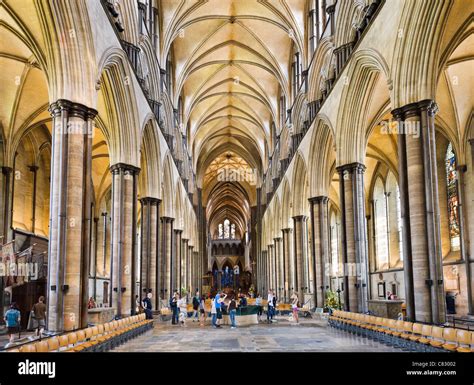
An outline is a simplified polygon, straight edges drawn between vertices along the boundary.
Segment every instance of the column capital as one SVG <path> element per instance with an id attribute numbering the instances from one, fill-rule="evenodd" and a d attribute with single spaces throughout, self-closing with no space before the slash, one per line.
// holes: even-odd
<path id="1" fill-rule="evenodd" d="M 28 166 L 29 171 L 34 172 L 34 173 L 38 171 L 39 167 L 35 165 L 31 165 L 33 166 Z"/>
<path id="2" fill-rule="evenodd" d="M 283 239 L 280 237 L 275 237 L 274 240 L 275 242 L 279 242 Z"/>
<path id="3" fill-rule="evenodd" d="M 419 116 L 422 111 L 427 111 L 430 116 L 434 116 L 438 111 L 438 105 L 434 100 L 430 99 L 425 99 L 418 102 L 411 103 L 401 107 L 395 109 L 391 111 L 392 115 L 395 119 L 403 120 L 407 118 L 415 116 Z"/>
<path id="4" fill-rule="evenodd" d="M 352 163 L 343 165 L 336 167 L 336 170 L 340 173 L 338 174 L 342 174 L 345 172 L 356 172 L 354 171 L 361 173 L 365 172 L 366 168 L 366 166 L 365 165 L 358 162 L 354 162 Z"/>
<path id="5" fill-rule="evenodd" d="M 306 221 L 308 217 L 304 215 L 297 215 L 299 216 L 294 216 L 292 217 L 295 222 Z"/>
<path id="6" fill-rule="evenodd" d="M 285 228 L 281 230 L 283 231 L 281 232 L 286 233 L 291 233 L 293 229 L 291 228 Z"/>
<path id="7" fill-rule="evenodd" d="M 312 204 L 317 204 L 322 203 L 324 204 L 328 202 L 329 200 L 330 199 L 326 196 L 315 196 L 317 197 L 312 197 L 307 200 Z"/>
<path id="8" fill-rule="evenodd" d="M 174 229 L 173 231 L 177 234 L 182 234 L 183 232 L 183 230 L 179 229 Z"/>
<path id="9" fill-rule="evenodd" d="M 185 243 L 189 242 L 189 239 L 185 238 L 182 238 L 182 241 Z"/>
<path id="10" fill-rule="evenodd" d="M 59 99 L 50 105 L 48 109 L 52 117 L 56 117 L 60 115 L 63 111 L 67 112 L 69 116 L 74 116 L 79 117 L 85 120 L 92 119 L 98 114 L 97 110 L 88 107 L 82 104 L 74 102 L 64 99 Z"/>
<path id="11" fill-rule="evenodd" d="M 166 223 L 168 222 L 172 223 L 174 220 L 174 218 L 165 216 L 161 216 L 160 218 L 162 222 Z"/>
<path id="12" fill-rule="evenodd" d="M 274 245 L 272 244 L 268 244 L 268 246 L 267 246 L 269 249 L 274 247 Z"/>
<path id="13" fill-rule="evenodd" d="M 13 168 L 5 166 L 2 166 L 1 169 L 3 174 L 8 176 L 9 175 L 13 172 Z"/>
<path id="14" fill-rule="evenodd" d="M 113 174 L 121 171 L 130 173 L 134 175 L 138 175 L 140 171 L 140 168 L 135 166 L 123 163 L 117 163 L 115 164 L 110 166 L 110 170 Z"/>
<path id="15" fill-rule="evenodd" d="M 467 170 L 467 165 L 458 165 L 456 168 L 456 170 L 462 173 L 465 173 Z"/>
<path id="16" fill-rule="evenodd" d="M 139 199 L 142 204 L 146 204 L 149 203 L 152 205 L 159 205 L 161 203 L 161 199 L 156 198 L 152 197 L 143 197 Z"/>

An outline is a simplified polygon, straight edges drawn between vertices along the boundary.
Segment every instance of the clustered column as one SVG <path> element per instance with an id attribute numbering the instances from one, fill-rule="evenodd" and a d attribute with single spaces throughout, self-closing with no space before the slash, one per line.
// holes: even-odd
<path id="1" fill-rule="evenodd" d="M 152 291 L 155 304 L 154 308 L 159 310 L 159 302 L 161 285 L 159 277 L 161 273 L 158 261 L 159 229 L 159 206 L 161 201 L 157 198 L 145 197 L 140 199 L 142 207 L 141 214 L 141 258 L 140 281 L 141 295 L 145 292 Z"/>
<path id="2" fill-rule="evenodd" d="M 284 295 L 283 290 L 284 283 L 283 285 L 283 264 L 282 259 L 283 261 L 282 248 L 282 239 L 283 238 L 279 237 L 274 238 L 275 252 L 276 278 L 276 282 L 275 293 L 280 300 Z"/>
<path id="3" fill-rule="evenodd" d="M 285 301 L 288 301 L 292 294 L 295 289 L 295 276 L 294 261 L 292 252 L 291 241 L 292 237 L 291 236 L 293 230 L 290 228 L 286 228 L 282 230 L 283 236 L 283 250 L 284 272 L 284 293 Z"/>
<path id="4" fill-rule="evenodd" d="M 182 245 L 181 266 L 181 278 L 182 286 L 184 286 L 188 292 L 191 290 L 190 287 L 189 282 L 187 278 L 189 269 L 189 258 L 188 251 L 189 239 L 184 239 L 183 237 L 182 241 Z"/>
<path id="5" fill-rule="evenodd" d="M 50 231 L 48 259 L 48 297 L 47 328 L 51 331 L 61 331 L 87 327 L 88 282 L 91 220 L 91 202 L 92 186 L 91 173 L 93 120 L 98 112 L 83 105 L 61 99 L 51 105 L 49 110 L 53 118 L 52 141 Z M 9 221 L 8 213 L 5 213 L 5 227 Z M 7 177 L 12 174 L 7 169 Z"/>
<path id="6" fill-rule="evenodd" d="M 173 226 L 174 218 L 163 216 L 161 218 L 161 226 L 162 230 L 161 235 L 161 259 L 160 261 L 162 274 L 161 275 L 161 298 L 167 299 L 173 294 L 173 290 L 171 276 L 172 278 L 172 272 L 173 234 Z"/>
<path id="7" fill-rule="evenodd" d="M 314 297 L 316 306 L 320 308 L 324 307 L 326 291 L 329 287 L 328 277 L 326 273 L 328 271 L 327 267 L 329 267 L 329 238 L 328 233 L 329 229 L 328 218 L 328 197 L 324 196 L 319 196 L 309 199 L 310 205 L 310 213 L 312 237 L 312 245 L 311 245 L 313 265 L 314 289 Z"/>
<path id="8" fill-rule="evenodd" d="M 307 217 L 303 215 L 293 217 L 294 223 L 294 255 L 296 271 L 296 275 L 295 288 L 298 293 L 300 300 L 304 303 L 305 282 L 304 275 L 304 265 L 306 258 L 306 251 L 307 221 Z"/>
<path id="9" fill-rule="evenodd" d="M 111 249 L 112 273 L 111 277 L 112 297 L 112 306 L 116 308 L 117 315 L 121 317 L 131 315 L 135 306 L 135 295 L 136 287 L 135 283 L 136 271 L 136 237 L 137 215 L 137 179 L 139 171 L 137 167 L 127 164 L 119 163 L 111 166 L 112 180 L 112 230 Z"/>
<path id="10" fill-rule="evenodd" d="M 445 303 L 442 264 L 437 174 L 434 115 L 437 111 L 436 103 L 432 100 L 424 100 L 417 103 L 412 103 L 391 112 L 398 123 L 399 177 L 401 214 L 402 220 L 402 235 L 404 250 L 404 267 L 407 310 L 407 318 L 413 321 L 440 323 L 445 323 Z"/>
<path id="11" fill-rule="evenodd" d="M 172 278 L 171 282 L 172 290 L 177 290 L 180 294 L 181 290 L 181 266 L 180 261 L 181 263 L 182 249 L 182 234 L 183 230 L 179 229 L 174 229 L 174 244 L 172 256 Z"/>
<path id="12" fill-rule="evenodd" d="M 262 267 L 261 272 L 262 270 L 261 283 L 262 281 L 261 288 L 261 293 L 263 297 L 265 292 L 268 288 L 268 285 L 267 280 L 268 276 L 267 271 L 267 250 L 262 250 L 261 255 Z"/>
<path id="13" fill-rule="evenodd" d="M 368 268 L 367 233 L 364 194 L 364 176 L 365 166 L 359 163 L 351 163 L 337 168 L 340 176 L 340 193 L 342 217 L 342 231 L 344 274 L 344 291 L 345 301 L 344 303 L 346 310 L 354 312 L 366 312 L 368 308 Z"/>

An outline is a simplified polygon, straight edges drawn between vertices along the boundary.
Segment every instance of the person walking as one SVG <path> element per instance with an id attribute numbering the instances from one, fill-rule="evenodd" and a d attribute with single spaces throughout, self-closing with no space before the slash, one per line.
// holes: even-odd
<path id="1" fill-rule="evenodd" d="M 14 343 L 14 338 L 16 333 L 19 333 L 20 329 L 20 325 L 21 315 L 19 310 L 18 310 L 16 302 L 14 302 L 10 305 L 10 309 L 5 313 L 4 318 L 9 336 L 9 343 Z"/>
<path id="2" fill-rule="evenodd" d="M 262 297 L 261 297 L 260 293 L 257 293 L 257 295 L 255 303 L 257 308 L 257 312 L 258 322 L 260 322 L 262 321 L 261 318 L 263 311 L 262 301 Z"/>
<path id="3" fill-rule="evenodd" d="M 235 329 L 236 327 L 236 311 L 237 305 L 234 296 L 232 296 L 229 303 L 228 310 L 230 318 L 231 324 L 231 329 Z"/>
<path id="4" fill-rule="evenodd" d="M 172 311 L 172 324 L 178 324 L 178 315 L 179 317 L 178 310 L 178 293 L 175 291 L 173 294 L 173 295 L 170 300 L 170 307 Z"/>
<path id="5" fill-rule="evenodd" d="M 33 319 L 35 320 L 36 332 L 35 331 L 36 336 L 40 337 L 46 325 L 46 311 L 45 298 L 44 296 L 40 296 L 37 303 L 35 304 L 34 305 L 32 309 L 33 313 Z"/>
<path id="6" fill-rule="evenodd" d="M 205 301 L 206 299 L 204 295 L 200 298 L 199 310 L 200 312 L 200 326 L 204 326 L 206 322 L 206 316 Z"/>
<path id="7" fill-rule="evenodd" d="M 200 300 L 199 292 L 200 291 L 196 290 L 195 294 L 192 300 L 193 310 L 193 322 L 198 321 L 199 323 L 199 315 L 198 317 L 199 312 Z"/>
<path id="8" fill-rule="evenodd" d="M 296 319 L 296 323 L 300 323 L 299 322 L 298 314 L 299 300 L 297 292 L 293 292 L 292 296 L 290 298 L 291 303 L 292 307 L 293 317 L 295 321 Z"/>

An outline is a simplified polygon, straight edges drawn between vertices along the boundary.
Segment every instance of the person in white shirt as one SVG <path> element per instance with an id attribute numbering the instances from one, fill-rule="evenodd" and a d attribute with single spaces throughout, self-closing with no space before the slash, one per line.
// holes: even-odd
<path id="1" fill-rule="evenodd" d="M 186 297 L 183 297 L 181 295 L 178 301 L 178 306 L 180 313 L 180 315 L 179 316 L 181 325 L 184 326 L 185 324 L 185 320 L 187 316 L 187 304 Z"/>
<path id="2" fill-rule="evenodd" d="M 272 289 L 270 289 L 269 288 L 268 293 L 267 302 L 268 300 L 267 309 L 267 322 L 270 323 L 272 322 L 273 318 L 273 305 L 274 307 L 273 300 L 273 293 Z"/>

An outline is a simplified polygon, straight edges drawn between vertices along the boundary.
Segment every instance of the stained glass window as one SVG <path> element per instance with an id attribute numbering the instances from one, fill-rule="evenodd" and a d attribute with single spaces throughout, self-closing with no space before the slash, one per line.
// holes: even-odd
<path id="1" fill-rule="evenodd" d="M 235 224 L 232 224 L 231 227 L 231 234 L 230 232 L 231 239 L 235 239 Z"/>
<path id="2" fill-rule="evenodd" d="M 456 167 L 456 156 L 453 150 L 451 142 L 447 148 L 445 161 L 446 167 L 446 174 L 447 190 L 449 231 L 452 251 L 456 251 L 460 249 L 460 229 L 458 211 L 458 177 Z"/>
<path id="3" fill-rule="evenodd" d="M 224 225 L 220 224 L 218 226 L 218 237 L 219 239 L 223 239 L 223 226 Z"/>
<path id="4" fill-rule="evenodd" d="M 378 269 L 384 269 L 389 267 L 389 250 L 388 229 L 387 204 L 384 185 L 381 178 L 377 178 L 374 188 L 373 197 L 373 205 L 375 224 L 375 248 L 377 265 Z"/>

